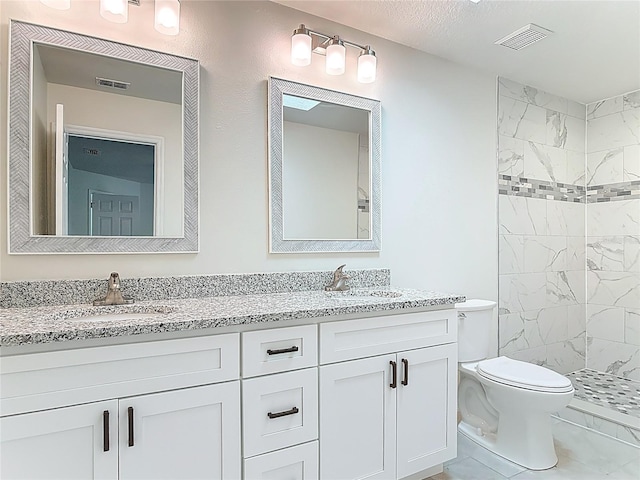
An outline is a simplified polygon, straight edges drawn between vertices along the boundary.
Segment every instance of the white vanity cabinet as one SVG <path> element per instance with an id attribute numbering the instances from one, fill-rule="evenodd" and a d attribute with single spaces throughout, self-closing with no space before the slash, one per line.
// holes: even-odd
<path id="1" fill-rule="evenodd" d="M 457 367 L 456 318 L 453 309 L 394 316 L 323 324 L 320 328 L 320 347 L 321 363 L 328 363 L 320 366 L 320 475 L 322 479 L 350 479 L 361 478 L 376 479 L 405 478 L 440 464 L 456 456 L 456 381 Z M 434 345 L 429 347 L 413 348 L 421 345 Z"/>
<path id="2" fill-rule="evenodd" d="M 302 325 L 260 324 L 247 331 L 133 343 L 73 348 L 58 351 L 4 355 L 0 362 L 0 478 L 4 479 L 159 479 L 282 480 L 413 479 L 432 475 L 440 464 L 456 456 L 457 318 L 453 309 L 386 313 L 377 312 L 365 318 L 308 320 Z"/>
<path id="3" fill-rule="evenodd" d="M 72 479 L 105 478 L 112 479 L 239 478 L 241 473 L 240 425 L 239 338 L 238 333 L 214 336 L 11 356 L 2 359 L 0 438 L 1 479 Z"/>
<path id="4" fill-rule="evenodd" d="M 0 472 L 3 479 L 167 479 L 219 479 L 238 478 L 240 474 L 239 449 L 239 381 L 107 401 L 0 418 L 2 462 Z"/>

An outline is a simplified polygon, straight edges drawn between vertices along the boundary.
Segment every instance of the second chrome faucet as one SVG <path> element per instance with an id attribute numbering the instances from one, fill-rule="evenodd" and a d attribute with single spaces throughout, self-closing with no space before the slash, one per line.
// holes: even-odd
<path id="1" fill-rule="evenodd" d="M 347 283 L 347 281 L 350 277 L 343 272 L 343 268 L 347 265 L 345 264 L 337 268 L 333 274 L 333 281 L 328 285 L 324 287 L 325 291 L 346 291 L 350 289 L 350 287 Z"/>

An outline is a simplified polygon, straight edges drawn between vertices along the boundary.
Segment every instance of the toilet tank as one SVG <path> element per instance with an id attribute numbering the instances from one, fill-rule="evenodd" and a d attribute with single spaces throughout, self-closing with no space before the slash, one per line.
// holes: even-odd
<path id="1" fill-rule="evenodd" d="M 489 352 L 492 318 L 496 302 L 486 300 L 472 299 L 465 302 L 456 304 L 455 307 L 458 313 L 458 342 L 459 362 L 467 362 L 483 360 L 490 356 Z"/>

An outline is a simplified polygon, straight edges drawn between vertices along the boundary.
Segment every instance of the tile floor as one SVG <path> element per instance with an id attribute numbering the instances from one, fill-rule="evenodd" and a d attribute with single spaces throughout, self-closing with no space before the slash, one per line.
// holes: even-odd
<path id="1" fill-rule="evenodd" d="M 430 480 L 554 480 L 558 479 L 569 480 L 640 480 L 640 449 L 612 438 L 570 423 L 554 419 L 553 434 L 559 461 L 556 467 L 543 471 L 529 471 L 498 456 L 491 453 L 458 433 L 458 458 L 446 463 L 443 472 L 430 478 Z"/>
<path id="2" fill-rule="evenodd" d="M 585 369 L 565 375 L 571 380 L 575 390 L 574 397 L 588 402 L 612 409 L 621 413 L 637 417 L 640 417 L 640 382 L 633 381 L 628 379 L 597 371 L 588 369 Z"/>

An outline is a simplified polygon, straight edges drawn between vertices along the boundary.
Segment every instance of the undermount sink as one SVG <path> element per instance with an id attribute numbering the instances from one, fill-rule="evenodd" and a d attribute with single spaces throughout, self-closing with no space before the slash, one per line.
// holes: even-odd
<path id="1" fill-rule="evenodd" d="M 153 318 L 175 312 L 177 310 L 175 307 L 159 306 L 125 305 L 127 306 L 117 306 L 91 307 L 79 309 L 68 310 L 62 314 L 63 319 L 78 322 L 94 322 L 117 321 L 124 321 L 141 320 Z"/>
<path id="2" fill-rule="evenodd" d="M 125 321 L 138 320 L 150 318 L 155 317 L 159 315 L 158 313 L 103 313 L 105 314 L 100 314 L 81 316 L 72 318 L 74 321 L 83 322 L 91 322 L 114 321 Z"/>
<path id="3" fill-rule="evenodd" d="M 352 289 L 347 291 L 325 292 L 330 298 L 347 299 L 372 298 L 372 297 L 387 298 L 397 298 L 403 296 L 402 292 L 391 290 L 378 290 L 356 289 Z"/>

